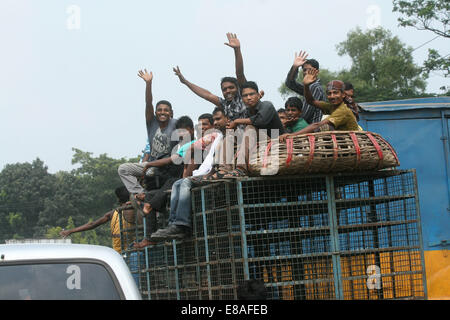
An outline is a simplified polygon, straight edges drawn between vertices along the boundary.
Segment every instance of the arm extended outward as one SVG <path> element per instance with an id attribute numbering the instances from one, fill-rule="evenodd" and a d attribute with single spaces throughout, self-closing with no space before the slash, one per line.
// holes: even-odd
<path id="1" fill-rule="evenodd" d="M 182 74 L 179 67 L 177 66 L 176 68 L 172 68 L 175 74 L 179 79 L 181 83 L 185 85 L 198 96 L 216 105 L 216 106 L 220 106 L 220 102 L 219 97 L 213 94 L 207 90 L 200 87 L 192 83 L 185 79 L 185 78 Z"/>

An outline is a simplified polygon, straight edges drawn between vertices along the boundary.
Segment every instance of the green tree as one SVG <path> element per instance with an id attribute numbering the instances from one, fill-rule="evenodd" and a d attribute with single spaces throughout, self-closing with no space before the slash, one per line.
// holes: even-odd
<path id="1" fill-rule="evenodd" d="M 321 69 L 319 75 L 322 85 L 325 86 L 330 80 L 337 79 L 352 83 L 355 89 L 355 95 L 358 102 L 392 100 L 428 96 L 425 92 L 427 74 L 422 73 L 422 69 L 413 62 L 412 49 L 401 42 L 398 37 L 392 36 L 391 32 L 382 28 L 375 29 L 363 32 L 359 27 L 347 33 L 347 39 L 336 46 L 337 52 L 340 56 L 348 55 L 352 62 L 350 69 L 343 69 L 339 71 L 334 71 L 327 69 Z M 284 99 L 295 93 L 288 89 L 283 82 L 279 91 Z M 302 76 L 300 71 L 297 81 L 302 82 Z"/>
<path id="2" fill-rule="evenodd" d="M 83 244 L 90 244 L 99 245 L 99 244 L 111 246 L 111 239 L 109 239 L 109 243 L 107 244 L 100 243 L 96 230 L 90 230 L 85 232 L 73 233 L 70 237 L 72 243 Z M 59 234 L 63 228 L 59 226 L 57 227 L 53 227 L 49 228 L 45 234 L 46 238 L 51 239 L 60 238 Z M 73 219 L 70 215 L 67 220 L 67 224 L 65 228 L 68 229 L 74 228 L 75 226 Z"/>
<path id="3" fill-rule="evenodd" d="M 435 34 L 439 37 L 450 38 L 450 2 L 447 0 L 393 0 L 393 11 L 402 14 L 402 16 L 398 18 L 399 25 L 403 27 L 413 27 L 419 30 L 429 31 Z M 443 71 L 446 77 L 450 77 L 450 53 L 442 57 L 436 49 L 429 49 L 428 59 L 424 63 L 424 70 L 428 73 L 432 71 Z"/>
<path id="4" fill-rule="evenodd" d="M 422 69 L 415 64 L 413 60 L 411 47 L 407 47 L 396 36 L 392 36 L 391 32 L 380 27 L 364 33 L 359 27 L 348 33 L 347 39 L 336 46 L 339 56 L 347 55 L 351 58 L 352 64 L 350 70 L 342 72 L 343 80 L 349 80 L 353 83 L 359 101 L 370 101 L 404 99 L 423 95 L 426 86 L 425 77 L 422 73 Z"/>
<path id="5" fill-rule="evenodd" d="M 97 157 L 93 157 L 91 152 L 84 152 L 78 149 L 73 148 L 74 153 L 72 161 L 72 164 L 76 165 L 80 164 L 80 167 L 72 171 L 72 174 L 80 179 L 85 185 L 96 205 L 91 206 L 91 208 L 97 207 L 97 215 L 100 212 L 107 212 L 116 201 L 114 193 L 115 188 L 122 185 L 122 183 L 117 172 L 119 165 L 126 162 L 139 162 L 139 158 L 128 159 L 124 158 L 118 159 L 109 158 L 106 154 L 102 154 Z"/>
<path id="6" fill-rule="evenodd" d="M 75 151 L 72 163 L 80 166 L 70 172 L 62 171 L 53 174 L 47 173 L 47 168 L 41 160 L 37 159 L 30 163 L 7 164 L 0 173 L 0 242 L 12 238 L 26 238 L 59 237 L 59 232 L 67 223 L 70 216 L 69 224 L 78 226 L 103 215 L 117 205 L 117 200 L 114 192 L 115 188 L 122 185 L 117 170 L 120 164 L 126 162 L 137 162 L 139 158 L 131 159 L 113 159 L 104 154 L 94 158 L 90 152 L 73 149 Z M 107 245 L 111 245 L 110 227 L 106 224 L 92 232 L 87 232 L 75 242 Z"/>
<path id="7" fill-rule="evenodd" d="M 45 204 L 45 199 L 51 196 L 54 192 L 54 176 L 48 173 L 47 168 L 41 160 L 38 158 L 31 163 L 24 163 L 10 164 L 6 165 L 0 173 L 0 241 L 16 237 L 31 238 L 36 236 L 36 228 L 40 212 L 44 210 Z"/>

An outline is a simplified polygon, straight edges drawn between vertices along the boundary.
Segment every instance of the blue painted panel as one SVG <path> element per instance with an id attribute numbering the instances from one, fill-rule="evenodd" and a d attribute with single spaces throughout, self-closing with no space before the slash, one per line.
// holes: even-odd
<path id="1" fill-rule="evenodd" d="M 450 107 L 450 97 L 431 97 L 427 98 L 421 98 L 400 100 L 386 101 L 371 102 L 361 103 L 361 105 L 365 110 L 374 112 L 385 111 L 411 110 L 424 108 L 427 109 L 441 109 Z"/>
<path id="2" fill-rule="evenodd" d="M 446 163 L 442 135 L 442 123 L 440 118 L 428 119 L 418 119 L 397 120 L 410 111 L 404 111 L 379 113 L 376 118 L 372 115 L 366 116 L 367 122 L 362 122 L 366 130 L 380 134 L 392 145 L 398 154 L 402 169 L 416 168 L 417 172 L 423 238 L 425 250 L 438 250 L 442 247 L 430 247 L 430 245 L 445 239 L 450 239 L 450 213 L 448 209 L 449 200 L 448 181 L 446 173 Z"/>

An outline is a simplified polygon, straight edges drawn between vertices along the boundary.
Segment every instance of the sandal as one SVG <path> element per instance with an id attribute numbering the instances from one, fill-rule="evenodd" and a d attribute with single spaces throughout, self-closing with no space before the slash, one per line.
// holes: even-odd
<path id="1" fill-rule="evenodd" d="M 237 168 L 230 172 L 229 172 L 222 176 L 223 179 L 235 179 L 244 177 L 248 177 L 247 172 L 242 169 L 238 168 Z"/>
<path id="2" fill-rule="evenodd" d="M 230 174 L 230 172 L 222 169 L 220 169 L 213 174 L 204 178 L 203 181 L 210 182 L 223 182 L 228 180 L 224 179 L 224 177 L 228 174 Z"/>

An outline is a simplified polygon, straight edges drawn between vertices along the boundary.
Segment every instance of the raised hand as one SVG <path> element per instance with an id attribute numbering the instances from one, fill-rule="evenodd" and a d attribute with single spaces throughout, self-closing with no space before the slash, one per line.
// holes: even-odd
<path id="1" fill-rule="evenodd" d="M 296 68 L 302 67 L 305 62 L 306 62 L 308 55 L 305 51 L 301 51 L 297 54 L 298 53 L 295 53 L 295 57 L 293 65 Z"/>
<path id="2" fill-rule="evenodd" d="M 181 83 L 185 83 L 186 81 L 186 80 L 182 74 L 178 66 L 175 68 L 173 68 L 173 70 L 176 76 L 178 76 L 179 79 Z"/>
<path id="3" fill-rule="evenodd" d="M 228 33 L 226 34 L 229 42 L 224 44 L 234 49 L 236 49 L 240 48 L 240 42 L 237 37 L 236 34 L 230 33 Z"/>
<path id="4" fill-rule="evenodd" d="M 319 70 L 313 68 L 306 70 L 306 74 L 304 74 L 303 80 L 303 84 L 305 85 L 309 85 L 315 81 L 317 80 L 317 76 L 319 72 Z"/>
<path id="5" fill-rule="evenodd" d="M 153 74 L 152 72 L 148 73 L 148 72 L 145 68 L 144 71 L 140 70 L 138 72 L 138 76 L 144 80 L 146 82 L 151 82 L 153 78 Z"/>

